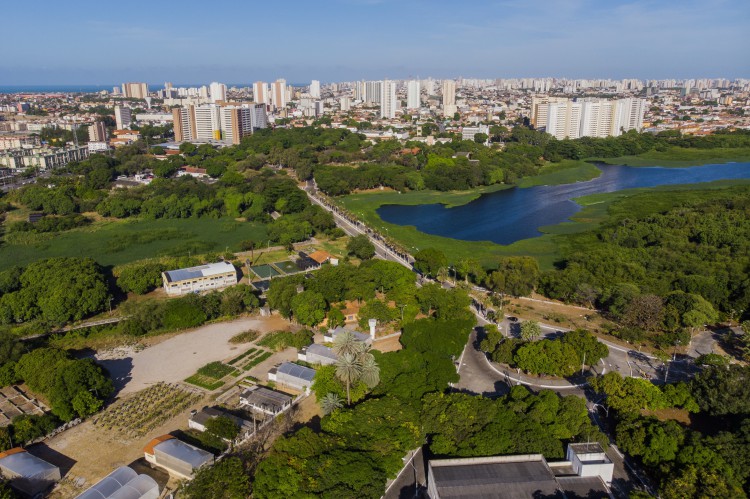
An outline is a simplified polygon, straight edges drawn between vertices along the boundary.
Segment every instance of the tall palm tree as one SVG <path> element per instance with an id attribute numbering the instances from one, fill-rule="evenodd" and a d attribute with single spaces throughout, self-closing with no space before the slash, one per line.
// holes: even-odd
<path id="1" fill-rule="evenodd" d="M 336 376 L 346 385 L 347 395 L 347 405 L 351 404 L 350 388 L 352 384 L 356 382 L 360 379 L 362 372 L 362 364 L 355 354 L 349 353 L 345 353 L 338 356 L 336 363 Z"/>
<path id="2" fill-rule="evenodd" d="M 343 406 L 343 402 L 337 394 L 333 393 L 328 393 L 321 399 L 320 403 L 323 413 L 327 415 L 338 409 L 339 409 Z"/>
<path id="3" fill-rule="evenodd" d="M 377 364 L 373 355 L 369 353 L 363 353 L 361 360 L 361 370 L 360 379 L 371 389 L 378 385 L 379 381 L 379 367 Z"/>
<path id="4" fill-rule="evenodd" d="M 337 356 L 341 356 L 345 354 L 349 354 L 356 356 L 360 351 L 360 345 L 362 342 L 357 339 L 351 331 L 344 331 L 336 337 L 333 343 L 333 349 Z"/>

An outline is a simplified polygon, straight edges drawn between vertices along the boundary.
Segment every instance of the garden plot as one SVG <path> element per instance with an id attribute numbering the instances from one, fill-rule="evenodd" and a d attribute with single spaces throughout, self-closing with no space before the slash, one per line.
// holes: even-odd
<path id="1" fill-rule="evenodd" d="M 93 418 L 93 424 L 110 432 L 118 432 L 124 436 L 132 438 L 142 437 L 172 418 L 200 399 L 202 395 L 174 384 L 157 383 L 143 390 L 125 400 L 113 404 L 100 414 Z"/>
<path id="2" fill-rule="evenodd" d="M 29 396 L 22 390 L 14 385 L 0 389 L 0 427 L 9 425 L 15 417 L 26 414 L 40 415 L 45 413 L 46 407 L 36 399 Z"/>
<path id="3" fill-rule="evenodd" d="M 249 350 L 229 361 L 228 364 L 236 367 L 244 371 L 247 371 L 269 358 L 274 353 L 258 348 L 250 348 Z"/>
<path id="4" fill-rule="evenodd" d="M 185 382 L 212 391 L 217 389 L 224 385 L 223 379 L 230 375 L 235 375 L 239 373 L 234 367 L 216 361 L 208 364 L 198 369 L 197 373 L 186 379 Z"/>

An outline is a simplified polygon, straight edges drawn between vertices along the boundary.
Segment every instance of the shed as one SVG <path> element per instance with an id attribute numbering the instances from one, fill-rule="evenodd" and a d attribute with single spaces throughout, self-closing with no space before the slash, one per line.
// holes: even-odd
<path id="1" fill-rule="evenodd" d="M 269 380 L 274 381 L 280 384 L 297 390 L 304 391 L 308 390 L 311 386 L 313 382 L 316 370 L 290 362 L 286 362 L 268 372 Z"/>
<path id="2" fill-rule="evenodd" d="M 266 414 L 273 415 L 279 414 L 292 405 L 292 397 L 286 394 L 261 386 L 255 385 L 240 393 L 240 404 Z"/>
<path id="3" fill-rule="evenodd" d="M 116 469 L 83 493 L 79 495 L 76 499 L 158 499 L 160 494 L 158 484 L 154 479 L 147 475 L 140 475 L 131 468 L 127 466 L 123 466 Z"/>
<path id="4" fill-rule="evenodd" d="M 45 491 L 62 478 L 59 468 L 33 455 L 21 448 L 17 447 L 4 452 L 0 453 L 0 471 L 9 481 L 11 486 L 21 492 L 30 496 L 34 496 Z"/>
<path id="5" fill-rule="evenodd" d="M 329 365 L 333 364 L 337 361 L 337 357 L 331 348 L 318 344 L 312 344 L 303 348 L 298 354 L 298 359 L 313 364 Z"/>
<path id="6" fill-rule="evenodd" d="M 240 429 L 240 436 L 244 436 L 253 432 L 253 423 L 228 412 L 220 408 L 214 407 L 205 407 L 194 414 L 189 418 L 188 427 L 202 432 L 206 430 L 206 423 L 211 419 L 218 417 L 224 417 L 230 419 Z"/>
<path id="7" fill-rule="evenodd" d="M 195 470 L 208 463 L 213 462 L 214 458 L 213 454 L 181 441 L 170 435 L 165 435 L 154 439 L 144 448 L 145 458 L 148 462 L 164 468 L 171 474 L 180 478 L 192 479 Z"/>

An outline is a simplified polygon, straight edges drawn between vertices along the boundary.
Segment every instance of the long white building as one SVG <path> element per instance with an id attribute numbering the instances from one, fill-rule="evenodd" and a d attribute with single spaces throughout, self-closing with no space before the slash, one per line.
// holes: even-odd
<path id="1" fill-rule="evenodd" d="M 532 102 L 532 115 L 531 122 L 538 129 L 542 129 L 560 140 L 567 138 L 572 139 L 583 137 L 599 137 L 618 136 L 630 130 L 641 131 L 646 104 L 645 99 L 631 98 L 617 100 L 587 99 L 573 101 L 566 99 L 557 99 L 548 103 Z"/>
<path id="2" fill-rule="evenodd" d="M 382 91 L 382 97 L 380 109 L 381 111 L 381 118 L 393 119 L 396 115 L 396 111 L 399 107 L 397 98 L 396 97 L 396 84 L 394 81 L 384 80 L 381 85 Z"/>
<path id="3" fill-rule="evenodd" d="M 162 272 L 163 285 L 165 290 L 168 295 L 179 295 L 205 291 L 222 288 L 237 284 L 237 272 L 234 266 L 230 263 L 226 261 L 193 267 Z"/>

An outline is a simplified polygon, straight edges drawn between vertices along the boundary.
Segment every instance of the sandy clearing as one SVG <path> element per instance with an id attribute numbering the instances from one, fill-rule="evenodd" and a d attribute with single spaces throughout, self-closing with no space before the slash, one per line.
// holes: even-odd
<path id="1" fill-rule="evenodd" d="M 244 318 L 205 326 L 172 337 L 164 341 L 137 352 L 131 349 L 121 349 L 97 353 L 96 358 L 110 373 L 120 396 L 136 392 L 156 382 L 162 381 L 169 383 L 180 382 L 195 373 L 197 369 L 210 362 L 224 360 L 238 355 L 251 346 L 250 344 L 233 345 L 227 342 L 232 336 L 249 329 L 255 329 L 263 333 L 274 330 L 285 329 L 291 326 L 289 322 L 277 316 Z"/>

